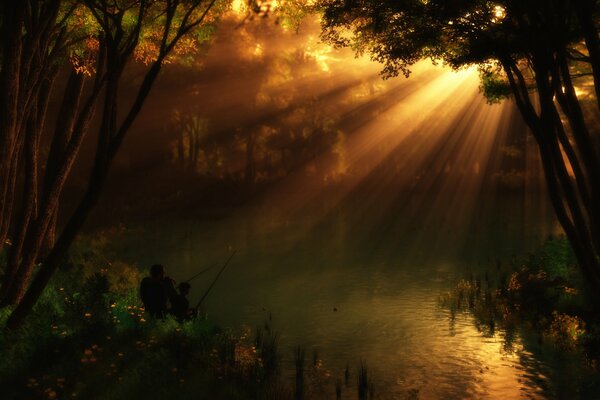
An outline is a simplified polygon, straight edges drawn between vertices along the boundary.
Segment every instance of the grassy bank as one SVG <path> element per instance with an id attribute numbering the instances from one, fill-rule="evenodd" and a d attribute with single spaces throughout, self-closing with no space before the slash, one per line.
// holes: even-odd
<path id="1" fill-rule="evenodd" d="M 497 265 L 494 271 L 481 276 L 470 274 L 464 279 L 458 282 L 454 290 L 444 294 L 440 298 L 441 305 L 450 310 L 452 317 L 458 313 L 468 313 L 472 315 L 478 329 L 485 335 L 493 335 L 498 330 L 506 331 L 505 340 L 510 341 L 517 332 L 530 336 L 534 335 L 539 344 L 545 343 L 564 352 L 578 353 L 591 369 L 597 369 L 600 358 L 600 319 L 597 308 L 586 293 L 587 288 L 576 264 L 575 258 L 567 240 L 561 237 L 548 239 L 538 251 L 504 265 Z M 505 346 L 510 347 L 512 343 L 507 342 Z"/>
<path id="2" fill-rule="evenodd" d="M 0 310 L 0 379 L 3 399 L 254 399 L 373 398 L 373 385 L 365 365 L 336 379 L 325 368 L 316 351 L 305 361 L 305 349 L 297 348 L 290 354 L 291 366 L 282 365 L 283 355 L 271 319 L 267 318 L 264 325 L 255 329 L 243 329 L 237 334 L 221 329 L 206 318 L 198 318 L 181 324 L 172 318 L 153 320 L 144 313 L 139 300 L 137 289 L 143 273 L 138 267 L 115 260 L 109 249 L 118 232 L 105 232 L 79 241 L 47 288 L 24 327 L 14 332 L 3 328 L 11 309 Z"/>

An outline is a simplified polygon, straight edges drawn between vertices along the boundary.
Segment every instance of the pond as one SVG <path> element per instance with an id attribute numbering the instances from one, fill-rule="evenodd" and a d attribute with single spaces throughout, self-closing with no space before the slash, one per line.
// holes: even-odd
<path id="1" fill-rule="evenodd" d="M 191 304 L 197 302 L 232 252 L 234 256 L 202 306 L 210 319 L 238 333 L 244 325 L 255 328 L 271 317 L 279 336 L 285 374 L 293 371 L 293 348 L 298 345 L 305 348 L 310 360 L 315 348 L 333 382 L 343 377 L 345 368 L 349 364 L 353 385 L 360 360 L 366 360 L 378 398 L 413 398 L 436 399 L 461 398 L 550 398 L 572 396 L 590 398 L 591 382 L 579 366 L 577 359 L 538 344 L 534 336 L 497 330 L 491 337 L 480 332 L 469 314 L 452 315 L 439 304 L 439 294 L 449 290 L 468 273 L 493 275 L 498 265 L 510 262 L 539 246 L 547 236 L 559 232 L 547 204 L 525 212 L 522 196 L 506 195 L 474 208 L 465 221 L 465 214 L 455 218 L 443 207 L 433 210 L 418 201 L 384 210 L 364 209 L 364 200 L 346 201 L 333 207 L 323 206 L 291 213 L 289 208 L 263 204 L 225 213 L 225 217 L 212 220 L 176 220 L 148 222 L 128 229 L 120 256 L 143 267 L 161 261 L 175 280 L 184 280 L 209 265 L 215 267 L 193 281 Z"/>

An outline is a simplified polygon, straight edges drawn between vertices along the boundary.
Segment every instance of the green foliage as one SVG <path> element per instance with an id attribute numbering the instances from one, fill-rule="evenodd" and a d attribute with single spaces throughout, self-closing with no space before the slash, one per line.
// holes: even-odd
<path id="1" fill-rule="evenodd" d="M 554 340 L 561 346 L 566 348 L 570 347 L 574 347 L 581 342 L 582 339 L 586 332 L 585 329 L 585 324 L 581 318 L 577 316 L 572 316 L 554 311 L 552 315 L 552 320 L 549 329 L 549 333 Z"/>
<path id="2" fill-rule="evenodd" d="M 553 279 L 558 277 L 572 280 L 577 271 L 575 267 L 576 263 L 575 256 L 569 242 L 564 238 L 560 238 L 556 239 L 551 237 L 544 244 L 539 257 L 539 262 L 542 267 L 548 274 L 549 278 Z"/>
<path id="3" fill-rule="evenodd" d="M 512 95 L 512 91 L 508 82 L 501 73 L 501 71 L 488 69 L 480 69 L 480 76 L 481 84 L 480 88 L 487 100 L 489 104 L 494 104 L 499 103 L 503 100 L 510 97 Z"/>
<path id="4" fill-rule="evenodd" d="M 202 317 L 179 324 L 172 316 L 161 320 L 147 318 L 138 299 L 137 285 L 125 287 L 122 282 L 128 282 L 128 276 L 135 267 L 111 268 L 109 247 L 116 234 L 104 232 L 93 237 L 84 238 L 78 242 L 60 270 L 47 287 L 24 326 L 14 332 L 3 327 L 12 309 L 0 308 L 0 380 L 3 384 L 2 399 L 42 398 L 53 399 L 63 398 L 126 399 L 144 398 L 163 399 L 229 399 L 292 398 L 292 389 L 280 377 L 281 359 L 278 343 L 278 334 L 274 332 L 270 318 L 258 332 L 256 341 L 249 340 L 249 332 L 237 335 L 222 330 Z M 317 379 L 309 382 L 316 385 Z"/>
<path id="5" fill-rule="evenodd" d="M 261 363 L 264 368 L 262 370 L 261 379 L 270 379 L 276 376 L 280 371 L 281 357 L 278 350 L 279 334 L 273 330 L 271 318 L 270 318 L 265 322 L 264 327 L 258 327 L 256 330 L 256 336 L 254 341 L 256 350 L 260 355 Z"/>
<path id="6" fill-rule="evenodd" d="M 227 379 L 220 383 L 215 378 L 221 360 L 212 358 L 212 350 L 223 342 L 220 331 L 214 328 L 208 321 L 200 319 L 180 324 L 174 319 L 146 321 L 132 311 L 132 305 L 126 306 L 127 300 L 112 293 L 104 277 L 95 275 L 86 281 L 81 289 L 65 299 L 58 287 L 50 286 L 36 307 L 34 316 L 18 331 L 0 330 L 0 346 L 3 350 L 0 362 L 0 381 L 10 384 L 3 394 L 3 398 L 62 398 L 74 393 L 81 398 L 189 398 L 202 393 L 212 398 L 211 393 L 238 392 L 237 398 L 251 398 L 243 385 L 237 389 L 237 368 L 229 369 Z M 1 309 L 0 322 L 4 323 L 9 314 L 10 309 Z M 116 305 L 113 313 L 107 305 L 109 293 Z M 120 317 L 111 320 L 110 315 Z M 121 312 L 128 309 L 129 313 Z"/>
<path id="7" fill-rule="evenodd" d="M 105 276 L 112 291 L 122 296 L 129 295 L 132 288 L 136 288 L 141 279 L 142 274 L 138 266 L 116 259 L 114 247 L 123 233 L 122 229 L 112 229 L 99 232 L 97 234 L 80 238 L 69 254 L 68 258 L 61 267 L 61 271 L 65 273 L 59 277 L 57 282 L 61 282 L 65 285 L 77 286 L 75 282 L 82 282 L 98 272 Z"/>
<path id="8" fill-rule="evenodd" d="M 306 0 L 284 0 L 279 2 L 276 12 L 278 21 L 283 28 L 296 31 L 298 30 L 302 21 L 313 12 L 313 7 L 308 4 Z"/>
<path id="9" fill-rule="evenodd" d="M 582 42 L 581 30 L 576 26 L 574 2 L 549 3 L 536 0 L 521 1 L 503 0 L 495 1 L 479 0 L 459 1 L 429 0 L 425 1 L 401 0 L 374 1 L 368 0 L 318 0 L 317 7 L 322 13 L 322 37 L 333 45 L 351 47 L 359 54 L 368 53 L 372 59 L 383 64 L 383 77 L 396 76 L 401 73 L 408 77 L 412 65 L 421 60 L 429 58 L 436 62 L 442 62 L 454 68 L 467 65 L 486 65 L 491 61 L 500 62 L 509 60 L 518 65 L 521 60 L 530 60 L 530 54 L 551 41 L 574 48 Z M 490 73 L 482 74 L 482 89 L 493 103 L 506 97 L 510 91 L 503 80 Z"/>
<path id="10" fill-rule="evenodd" d="M 467 312 L 473 315 L 477 327 L 480 332 L 493 336 L 499 327 L 505 331 L 505 348 L 509 350 L 513 347 L 514 332 L 518 329 L 533 330 L 561 348 L 578 351 L 583 349 L 590 357 L 595 356 L 596 361 L 600 355 L 600 337 L 594 327 L 598 324 L 596 314 L 590 311 L 585 295 L 585 288 L 578 270 L 575 266 L 575 257 L 567 239 L 563 237 L 555 238 L 547 239 L 538 252 L 530 255 L 522 264 L 516 263 L 506 270 L 500 271 L 495 283 L 487 274 L 484 280 L 472 277 L 459 281 L 454 290 L 440 297 L 440 304 L 451 312 L 452 319 L 460 312 Z"/>

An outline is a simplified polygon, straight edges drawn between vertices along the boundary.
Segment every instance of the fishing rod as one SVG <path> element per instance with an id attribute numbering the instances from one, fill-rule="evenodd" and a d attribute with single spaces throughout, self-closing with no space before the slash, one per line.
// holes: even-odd
<path id="1" fill-rule="evenodd" d="M 219 272 L 213 281 L 199 301 L 196 307 L 196 310 L 198 310 L 200 306 L 207 296 L 221 275 L 228 265 L 230 261 L 233 257 L 237 250 L 238 249 L 234 249 L 233 251 Z"/>
<path id="2" fill-rule="evenodd" d="M 197 277 L 214 268 L 217 265 L 213 265 L 209 267 L 202 270 L 188 279 L 181 282 L 186 282 L 188 283 L 197 278 Z"/>

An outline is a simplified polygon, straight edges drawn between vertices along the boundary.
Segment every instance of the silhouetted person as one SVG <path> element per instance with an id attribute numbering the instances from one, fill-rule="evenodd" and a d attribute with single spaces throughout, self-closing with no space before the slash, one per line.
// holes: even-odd
<path id="1" fill-rule="evenodd" d="M 151 265 L 150 272 L 150 276 L 143 279 L 140 285 L 140 295 L 145 309 L 152 317 L 159 318 L 163 318 L 167 311 L 167 301 L 170 300 L 172 301 L 177 294 L 175 292 L 173 280 L 165 276 L 165 267 L 159 264 Z"/>
<path id="2" fill-rule="evenodd" d="M 189 300 L 187 299 L 191 286 L 188 282 L 183 282 L 178 285 L 179 293 L 172 298 L 171 305 L 172 305 L 171 312 L 180 322 L 191 319 L 193 316 L 193 310 L 189 306 Z"/>

